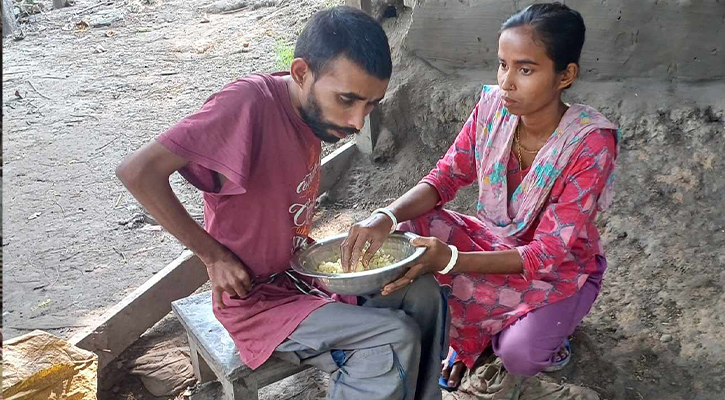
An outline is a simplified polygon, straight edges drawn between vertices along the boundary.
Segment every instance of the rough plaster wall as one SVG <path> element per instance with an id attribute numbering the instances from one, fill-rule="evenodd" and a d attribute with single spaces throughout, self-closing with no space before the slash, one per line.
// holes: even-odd
<path id="1" fill-rule="evenodd" d="M 634 77 L 643 77 L 667 80 L 677 79 L 689 81 L 725 79 L 725 1 L 721 0 L 571 0 L 564 3 L 582 13 L 587 27 L 587 41 L 582 55 L 583 75 L 584 79 L 620 79 Z M 413 7 L 413 21 L 405 42 L 406 48 L 445 73 L 459 72 L 466 73 L 470 70 L 489 69 L 496 64 L 497 34 L 501 24 L 508 16 L 534 2 L 529 1 L 475 0 L 468 1 L 446 0 L 419 0 L 405 2 Z"/>

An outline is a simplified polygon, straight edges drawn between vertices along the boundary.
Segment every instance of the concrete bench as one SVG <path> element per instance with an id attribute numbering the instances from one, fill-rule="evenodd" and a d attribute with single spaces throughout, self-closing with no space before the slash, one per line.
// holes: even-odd
<path id="1" fill-rule="evenodd" d="M 258 400 L 258 389 L 304 370 L 309 367 L 296 365 L 273 357 L 257 369 L 253 370 L 242 363 L 235 346 L 228 333 L 213 315 L 212 308 L 211 292 L 205 292 L 172 302 L 172 308 L 186 330 L 189 342 L 191 359 L 196 378 L 201 383 L 217 380 L 222 384 L 225 400 Z"/>

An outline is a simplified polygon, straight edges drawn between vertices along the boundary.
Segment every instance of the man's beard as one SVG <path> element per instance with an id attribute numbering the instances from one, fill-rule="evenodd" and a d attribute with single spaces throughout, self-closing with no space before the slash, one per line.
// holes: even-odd
<path id="1" fill-rule="evenodd" d="M 359 133 L 357 129 L 347 127 L 343 127 L 327 122 L 324 118 L 320 107 L 313 90 L 312 89 L 304 106 L 299 108 L 300 115 L 303 120 L 310 128 L 315 136 L 321 140 L 328 143 L 335 143 L 341 139 L 327 132 L 331 130 L 337 131 L 348 134 L 354 134 Z"/>

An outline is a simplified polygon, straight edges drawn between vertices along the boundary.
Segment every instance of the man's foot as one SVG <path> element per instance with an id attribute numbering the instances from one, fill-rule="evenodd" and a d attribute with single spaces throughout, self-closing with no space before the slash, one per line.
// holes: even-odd
<path id="1" fill-rule="evenodd" d="M 463 376 L 467 369 L 464 363 L 456 360 L 457 354 L 452 348 L 449 351 L 448 358 L 444 361 L 441 376 L 439 380 L 439 385 L 444 389 L 450 391 L 455 391 L 460 384 Z"/>

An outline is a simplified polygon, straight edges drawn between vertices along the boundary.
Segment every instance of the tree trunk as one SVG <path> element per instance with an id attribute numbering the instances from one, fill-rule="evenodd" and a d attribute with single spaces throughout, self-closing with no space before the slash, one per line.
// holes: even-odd
<path id="1" fill-rule="evenodd" d="M 4 37 L 11 34 L 15 31 L 17 22 L 16 22 L 12 0 L 2 0 L 2 33 Z"/>

